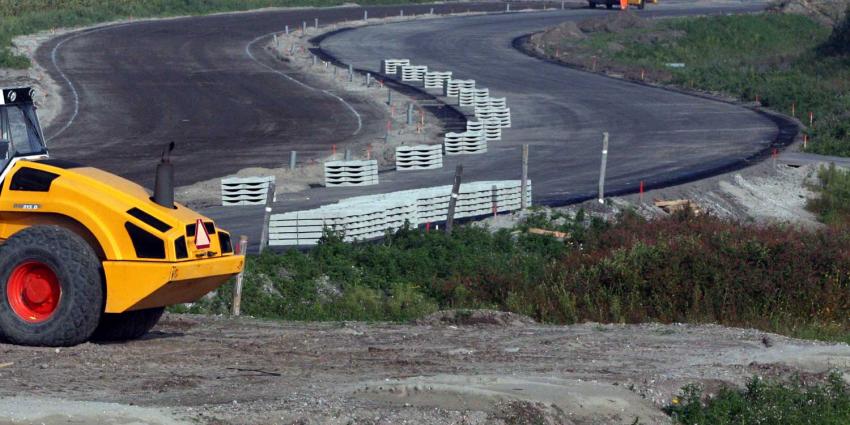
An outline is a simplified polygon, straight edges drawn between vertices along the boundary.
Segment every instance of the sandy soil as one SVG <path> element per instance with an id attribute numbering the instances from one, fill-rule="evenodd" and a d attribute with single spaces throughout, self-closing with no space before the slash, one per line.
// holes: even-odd
<path id="1" fill-rule="evenodd" d="M 785 377 L 797 372 L 807 379 L 820 380 L 830 368 L 850 373 L 850 348 L 845 344 L 828 344 L 797 340 L 753 330 L 674 324 L 544 326 L 523 318 L 489 312 L 447 321 L 443 315 L 408 325 L 352 323 L 299 323 L 175 315 L 167 315 L 153 333 L 139 341 L 109 345 L 85 344 L 70 348 L 34 348 L 0 345 L 0 381 L 7 383 L 0 388 L 0 424 L 63 423 L 172 423 L 179 420 L 210 424 L 329 423 L 399 424 L 404 423 L 455 424 L 549 423 L 556 424 L 628 424 L 638 418 L 645 424 L 670 423 L 658 407 L 667 405 L 682 385 L 699 381 L 711 392 L 723 384 L 739 385 L 752 375 Z"/>

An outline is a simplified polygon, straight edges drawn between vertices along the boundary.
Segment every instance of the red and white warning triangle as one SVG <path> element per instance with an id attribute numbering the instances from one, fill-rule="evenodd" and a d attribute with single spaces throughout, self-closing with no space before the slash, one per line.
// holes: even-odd
<path id="1" fill-rule="evenodd" d="M 198 219 L 195 226 L 196 230 L 195 241 L 195 245 L 196 249 L 205 249 L 209 248 L 211 243 L 210 236 L 205 226 L 201 219 Z"/>

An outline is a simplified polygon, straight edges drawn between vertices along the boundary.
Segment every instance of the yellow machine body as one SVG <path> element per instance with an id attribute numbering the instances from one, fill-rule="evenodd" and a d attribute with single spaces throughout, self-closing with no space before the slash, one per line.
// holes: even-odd
<path id="1" fill-rule="evenodd" d="M 55 161 L 17 160 L 7 167 L 0 189 L 0 240 L 5 240 L 25 228 L 36 225 L 60 225 L 78 234 L 90 244 L 102 262 L 105 285 L 105 313 L 117 313 L 194 301 L 227 281 L 242 270 L 245 256 L 234 254 L 229 233 L 216 228 L 211 220 L 179 204 L 170 209 L 153 202 L 144 188 L 130 181 L 99 169 Z M 199 218 L 209 234 L 209 245 L 198 248 L 195 238 L 201 233 L 195 227 Z"/>

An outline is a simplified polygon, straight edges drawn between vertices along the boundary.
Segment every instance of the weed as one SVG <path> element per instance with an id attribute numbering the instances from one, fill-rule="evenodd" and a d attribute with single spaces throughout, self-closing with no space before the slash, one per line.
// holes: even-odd
<path id="1" fill-rule="evenodd" d="M 743 391 L 727 388 L 721 389 L 716 396 L 706 398 L 701 388 L 695 385 L 686 386 L 674 404 L 665 409 L 678 424 L 712 424 L 716 425 L 749 424 L 781 424 L 786 425 L 819 424 L 843 424 L 850 423 L 850 388 L 843 380 L 839 372 L 830 375 L 824 384 L 807 385 L 794 378 L 790 383 L 768 381 L 755 377 L 750 380 Z"/>

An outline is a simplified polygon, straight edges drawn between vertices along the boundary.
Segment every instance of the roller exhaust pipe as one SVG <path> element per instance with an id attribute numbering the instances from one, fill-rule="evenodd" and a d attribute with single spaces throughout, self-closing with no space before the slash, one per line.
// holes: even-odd
<path id="1" fill-rule="evenodd" d="M 169 208 L 174 208 L 174 169 L 170 159 L 170 155 L 175 146 L 175 142 L 171 142 L 163 149 L 161 162 L 157 165 L 155 179 L 153 201 L 162 206 Z"/>

